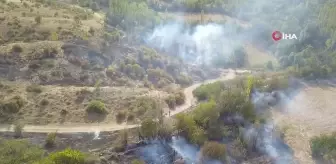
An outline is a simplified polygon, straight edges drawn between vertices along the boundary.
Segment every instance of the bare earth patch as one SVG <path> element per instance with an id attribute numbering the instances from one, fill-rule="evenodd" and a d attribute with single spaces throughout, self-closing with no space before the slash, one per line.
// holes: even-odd
<path id="1" fill-rule="evenodd" d="M 336 88 L 332 87 L 325 87 L 311 86 L 307 85 L 306 88 L 302 89 L 295 97 L 291 99 L 285 107 L 283 112 L 273 112 L 273 118 L 276 124 L 283 128 L 285 131 L 285 140 L 290 147 L 294 150 L 294 156 L 296 160 L 300 163 L 305 164 L 313 164 L 314 162 L 311 155 L 310 144 L 310 139 L 314 136 L 327 133 L 328 134 L 336 131 L 336 108 L 334 103 L 336 95 Z"/>

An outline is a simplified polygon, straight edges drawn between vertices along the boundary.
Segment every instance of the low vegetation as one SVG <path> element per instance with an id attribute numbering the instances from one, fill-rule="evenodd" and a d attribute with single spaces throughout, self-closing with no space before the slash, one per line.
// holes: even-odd
<path id="1" fill-rule="evenodd" d="M 230 81 L 213 83 L 200 86 L 195 90 L 194 94 L 201 102 L 194 110 L 188 113 L 180 113 L 175 116 L 174 130 L 179 136 L 183 136 L 188 141 L 193 144 L 201 147 L 203 160 L 210 160 L 214 159 L 222 161 L 226 160 L 229 153 L 231 157 L 236 157 L 241 160 L 245 158 L 250 147 L 255 148 L 254 143 L 243 140 L 241 130 L 244 126 L 253 124 L 257 126 L 264 123 L 265 116 L 257 114 L 256 108 L 251 101 L 251 94 L 256 90 L 263 92 L 269 92 L 288 89 L 288 85 L 282 85 L 282 83 L 276 83 L 276 85 L 272 85 L 275 80 L 267 80 L 270 78 L 277 78 L 288 83 L 288 79 L 278 74 L 278 76 L 270 76 L 266 74 L 264 78 L 256 76 L 241 77 Z M 151 138 L 162 137 L 159 132 L 162 125 L 153 120 L 146 120 L 142 122 L 142 135 L 147 138 Z M 227 118 L 235 117 L 239 115 L 242 119 L 236 122 L 228 123 L 224 121 Z M 229 141 L 228 145 L 219 142 L 224 138 Z M 226 147 L 230 145 L 230 154 Z M 267 90 L 262 88 L 267 87 Z"/>
<path id="2" fill-rule="evenodd" d="M 0 139 L 0 158 L 3 164 L 20 164 L 24 163 L 49 164 L 89 164 L 91 156 L 84 153 L 80 151 L 68 148 L 60 151 L 53 152 L 46 156 L 46 152 L 41 148 L 37 146 L 31 144 L 25 140 L 8 140 Z"/>
<path id="3" fill-rule="evenodd" d="M 313 157 L 314 157 L 318 160 L 322 160 L 322 162 L 328 163 L 332 163 L 336 162 L 336 153 L 335 155 L 336 149 L 336 133 L 334 133 L 330 135 L 323 135 L 315 137 L 311 139 L 311 148 Z"/>
<path id="4" fill-rule="evenodd" d="M 55 132 L 53 133 L 49 133 L 47 136 L 45 143 L 45 147 L 50 148 L 55 146 L 56 140 L 55 142 L 57 133 Z"/>
<path id="5" fill-rule="evenodd" d="M 86 109 L 87 112 L 90 113 L 105 114 L 107 113 L 105 106 L 106 105 L 102 102 L 98 100 L 92 100 L 89 104 L 87 108 Z"/>

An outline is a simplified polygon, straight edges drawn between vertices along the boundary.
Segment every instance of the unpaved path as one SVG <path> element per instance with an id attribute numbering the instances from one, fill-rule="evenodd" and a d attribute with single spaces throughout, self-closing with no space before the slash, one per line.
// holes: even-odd
<path id="1" fill-rule="evenodd" d="M 286 129 L 285 132 L 285 140 L 289 146 L 293 149 L 295 159 L 297 163 L 304 164 L 314 164 L 311 154 L 310 145 L 310 139 L 314 136 L 322 134 L 328 134 L 336 131 L 336 108 L 335 104 L 336 92 L 336 87 L 322 87 L 314 85 L 306 85 L 306 87 L 302 90 L 283 107 L 280 107 L 284 110 L 283 112 L 275 111 L 273 114 L 273 119 L 276 124 L 281 127 Z"/>
<path id="2" fill-rule="evenodd" d="M 23 131 L 28 132 L 37 132 L 46 133 L 50 132 L 65 133 L 88 132 L 107 131 L 114 131 L 132 128 L 140 126 L 138 125 L 116 124 L 64 124 L 60 125 L 25 125 Z M 178 107 L 173 111 L 171 112 L 170 116 L 168 115 L 165 117 L 170 117 L 174 115 L 182 112 L 188 109 L 194 104 L 197 102 L 193 96 L 192 91 L 199 86 L 203 84 L 206 84 L 214 82 L 220 80 L 227 80 L 232 79 L 236 76 L 233 70 L 229 70 L 227 74 L 216 79 L 209 80 L 199 83 L 197 83 L 187 88 L 185 88 L 184 92 L 186 96 L 186 100 L 185 104 Z M 9 131 L 13 131 L 14 127 L 13 125 L 0 125 L 0 131 L 3 132 Z M 244 70 L 236 71 L 238 73 L 247 72 Z"/>

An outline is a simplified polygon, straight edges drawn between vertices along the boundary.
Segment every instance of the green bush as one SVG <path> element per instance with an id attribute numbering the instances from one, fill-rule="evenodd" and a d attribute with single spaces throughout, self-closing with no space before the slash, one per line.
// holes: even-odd
<path id="1" fill-rule="evenodd" d="M 41 93 L 43 91 L 41 86 L 39 85 L 34 84 L 27 86 L 26 89 L 27 92 Z"/>
<path id="2" fill-rule="evenodd" d="M 155 138 L 158 134 L 158 127 L 159 127 L 158 123 L 151 119 L 145 119 L 141 124 L 140 131 L 143 137 L 148 138 Z"/>
<path id="3" fill-rule="evenodd" d="M 42 149 L 37 146 L 31 144 L 25 140 L 6 140 L 0 139 L 0 154 L 1 164 L 30 164 L 35 162 L 41 160 L 42 157 L 44 153 L 43 149 Z"/>
<path id="4" fill-rule="evenodd" d="M 145 164 L 145 162 L 141 160 L 137 159 L 135 159 L 131 161 L 131 164 Z"/>
<path id="5" fill-rule="evenodd" d="M 139 97 L 131 104 L 130 109 L 131 110 L 136 112 L 137 116 L 143 116 L 148 113 L 157 113 L 158 110 L 157 110 L 160 106 L 159 102 L 157 100 L 150 97 Z"/>
<path id="6" fill-rule="evenodd" d="M 102 102 L 98 100 L 92 100 L 87 107 L 86 110 L 89 113 L 106 114 L 107 112 L 105 106 L 106 105 Z"/>
<path id="7" fill-rule="evenodd" d="M 206 158 L 219 160 L 221 161 L 225 161 L 226 159 L 226 146 L 223 144 L 217 142 L 213 142 L 212 141 L 208 142 L 205 142 L 205 143 L 201 149 L 202 156 Z"/>
<path id="8" fill-rule="evenodd" d="M 84 164 L 85 160 L 85 154 L 77 150 L 74 150 L 69 148 L 64 150 L 63 151 L 51 153 L 48 158 L 49 160 L 53 162 L 53 164 Z"/>
<path id="9" fill-rule="evenodd" d="M 36 16 L 35 18 L 35 22 L 38 24 L 40 24 L 42 20 L 42 17 L 40 16 Z"/>
<path id="10" fill-rule="evenodd" d="M 171 110 L 175 109 L 176 105 L 176 103 L 175 96 L 171 95 L 165 99 L 165 101 L 167 104 L 170 110 L 171 108 Z"/>
<path id="11" fill-rule="evenodd" d="M 216 110 L 216 105 L 215 101 L 211 101 L 203 103 L 202 103 L 196 107 L 196 108 L 193 112 L 193 117 L 197 124 L 205 128 L 207 128 L 210 122 L 210 121 L 217 120 L 219 117 L 219 113 L 217 109 Z"/>
<path id="12" fill-rule="evenodd" d="M 214 83 L 209 84 L 205 85 L 202 85 L 194 90 L 193 93 L 194 96 L 200 101 L 210 99 L 210 98 L 219 96 L 220 92 L 224 89 L 224 86 L 222 82 L 216 82 Z"/>
<path id="13" fill-rule="evenodd" d="M 23 124 L 18 124 L 14 125 L 14 137 L 18 138 L 22 136 L 22 134 L 24 126 Z"/>
<path id="14" fill-rule="evenodd" d="M 53 147 L 54 145 L 55 147 L 56 134 L 58 133 L 55 132 L 53 133 L 48 133 L 45 143 L 45 146 L 49 148 Z"/>
<path id="15" fill-rule="evenodd" d="M 26 103 L 22 97 L 18 96 L 14 96 L 14 97 L 6 101 L 1 103 L 0 106 L 1 111 L 7 113 L 18 113 L 20 110 L 24 105 Z"/>
<path id="16" fill-rule="evenodd" d="M 314 157 L 321 160 L 321 159 L 328 162 L 326 163 L 335 163 L 336 161 L 336 133 L 334 133 L 330 135 L 322 135 L 312 138 L 310 142 L 313 157 Z"/>
<path id="17" fill-rule="evenodd" d="M 180 91 L 176 93 L 175 96 L 176 105 L 183 105 L 184 104 L 186 99 L 185 95 L 183 91 Z"/>
<path id="18" fill-rule="evenodd" d="M 20 45 L 16 44 L 12 46 L 12 50 L 10 51 L 14 52 L 19 53 L 23 52 L 23 49 Z"/>

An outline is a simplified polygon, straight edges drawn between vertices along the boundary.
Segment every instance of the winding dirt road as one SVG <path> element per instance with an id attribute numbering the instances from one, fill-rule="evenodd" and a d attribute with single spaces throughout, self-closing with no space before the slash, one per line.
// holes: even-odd
<path id="1" fill-rule="evenodd" d="M 24 126 L 23 131 L 26 132 L 49 133 L 48 132 L 67 133 L 92 132 L 107 131 L 114 131 L 132 128 L 140 126 L 136 124 L 135 125 L 119 124 L 63 124 L 61 125 L 28 125 Z M 171 114 L 166 116 L 166 117 L 170 117 L 177 114 L 182 112 L 188 109 L 193 105 L 196 104 L 196 100 L 193 96 L 192 91 L 202 84 L 207 84 L 212 83 L 216 81 L 222 80 L 228 80 L 233 79 L 236 75 L 234 71 L 233 70 L 229 70 L 227 74 L 218 78 L 204 81 L 204 82 L 193 84 L 193 85 L 189 87 L 184 89 L 184 92 L 186 96 L 186 100 L 184 105 L 178 106 Z M 14 126 L 12 125 L 0 125 L 0 130 L 1 132 L 5 132 L 14 131 Z M 236 73 L 241 73 L 246 72 L 246 70 L 237 70 Z"/>

